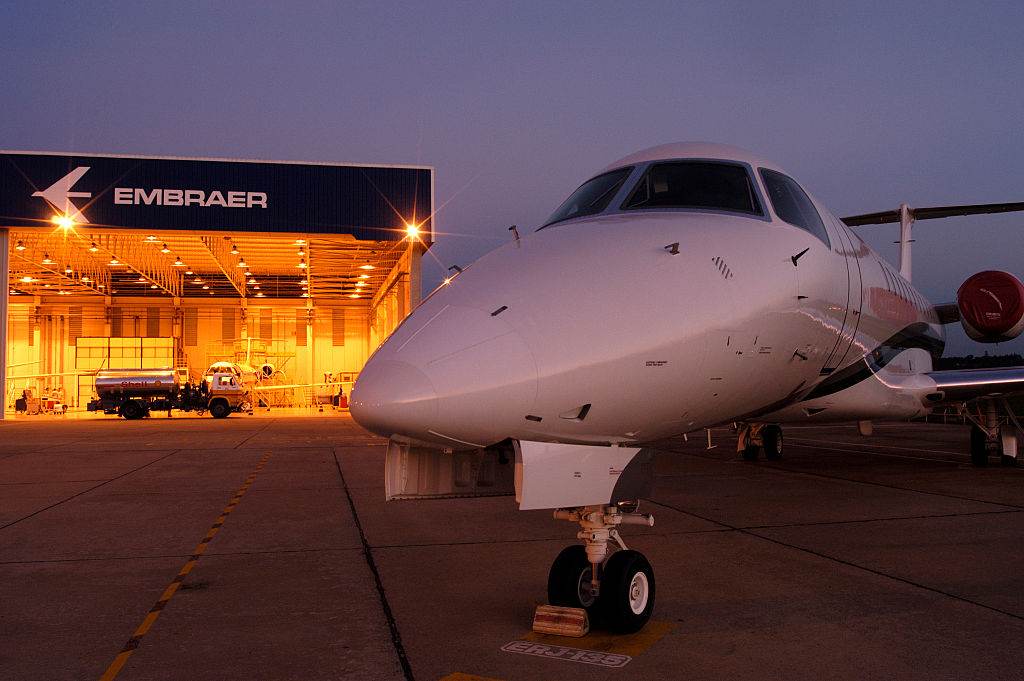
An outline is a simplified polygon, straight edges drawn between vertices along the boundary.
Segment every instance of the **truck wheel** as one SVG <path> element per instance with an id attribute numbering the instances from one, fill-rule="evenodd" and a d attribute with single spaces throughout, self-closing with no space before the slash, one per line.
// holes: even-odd
<path id="1" fill-rule="evenodd" d="M 230 413 L 230 408 L 225 401 L 218 400 L 212 403 L 209 410 L 212 417 L 217 418 L 226 418 Z"/>
<path id="2" fill-rule="evenodd" d="M 146 413 L 146 411 L 142 404 L 135 400 L 129 400 L 122 405 L 120 411 L 121 416 L 128 420 L 135 420 L 143 418 Z"/>

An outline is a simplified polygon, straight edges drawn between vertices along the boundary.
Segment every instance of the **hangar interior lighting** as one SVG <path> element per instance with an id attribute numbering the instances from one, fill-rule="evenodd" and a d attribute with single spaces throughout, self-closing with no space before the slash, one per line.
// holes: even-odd
<path id="1" fill-rule="evenodd" d="M 230 253 L 233 255 L 238 255 L 239 251 L 237 247 L 233 242 L 231 245 Z"/>
<path id="2" fill-rule="evenodd" d="M 26 248 L 21 240 L 19 240 L 15 248 L 19 251 L 24 251 Z"/>
<path id="3" fill-rule="evenodd" d="M 298 251 L 297 254 L 299 257 L 304 257 L 306 254 L 304 249 L 300 246 Z"/>
<path id="4" fill-rule="evenodd" d="M 181 257 L 176 257 L 174 264 L 174 266 L 180 267 L 184 267 L 185 266 L 184 262 L 179 258 Z"/>
<path id="5" fill-rule="evenodd" d="M 25 283 L 31 283 L 36 280 L 34 279 L 30 276 L 24 276 L 19 280 Z"/>
<path id="6" fill-rule="evenodd" d="M 155 284 L 153 284 L 149 287 L 152 289 L 156 289 L 159 287 Z"/>
<path id="7" fill-rule="evenodd" d="M 257 280 L 256 282 L 255 278 L 250 278 L 247 283 L 250 285 L 254 285 L 257 284 Z"/>
<path id="8" fill-rule="evenodd" d="M 244 258 L 239 260 L 239 264 L 238 262 L 237 267 L 244 268 L 248 267 L 248 266 L 245 262 Z"/>
<path id="9" fill-rule="evenodd" d="M 297 268 L 302 269 L 306 269 L 307 265 L 304 259 L 300 259 L 300 261 L 296 266 Z"/>
<path id="10" fill-rule="evenodd" d="M 154 235 L 150 235 L 146 237 L 146 241 L 153 242 L 154 242 L 157 240 L 155 236 Z"/>
<path id="11" fill-rule="evenodd" d="M 370 275 L 363 273 L 365 274 L 360 274 L 359 277 L 361 279 L 366 279 L 370 278 Z"/>
<path id="12" fill-rule="evenodd" d="M 364 281 L 359 281 L 354 284 L 358 287 L 364 287 L 368 284 Z"/>
<path id="13" fill-rule="evenodd" d="M 81 280 L 84 283 L 90 283 L 92 280 L 89 276 L 85 275 L 82 275 Z"/>
<path id="14" fill-rule="evenodd" d="M 354 293 L 347 296 L 350 298 L 357 299 L 361 297 L 360 294 L 356 293 Z"/>
<path id="15" fill-rule="evenodd" d="M 98 252 L 99 248 L 96 246 L 95 242 L 92 242 L 90 247 L 88 250 L 93 253 Z"/>
<path id="16" fill-rule="evenodd" d="M 111 266 L 115 266 L 120 264 L 120 263 L 116 257 L 112 257 L 108 264 Z"/>
<path id="17" fill-rule="evenodd" d="M 294 243 L 297 245 L 303 245 L 307 242 L 303 239 L 301 238 L 297 238 Z"/>
<path id="18" fill-rule="evenodd" d="M 64 269 L 65 274 L 70 274 L 74 271 L 70 265 L 66 265 Z"/>
<path id="19" fill-rule="evenodd" d="M 160 250 L 161 253 L 165 253 L 166 254 L 171 252 L 165 242 Z"/>
<path id="20" fill-rule="evenodd" d="M 44 258 L 42 261 L 43 264 L 52 264 L 53 261 L 52 261 L 47 253 L 44 253 Z"/>

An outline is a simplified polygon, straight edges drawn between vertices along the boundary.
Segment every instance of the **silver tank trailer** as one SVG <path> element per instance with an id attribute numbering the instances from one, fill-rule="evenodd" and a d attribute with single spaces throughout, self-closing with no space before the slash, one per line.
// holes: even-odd
<path id="1" fill-rule="evenodd" d="M 108 398 L 121 394 L 125 394 L 137 397 L 151 397 L 168 396 L 176 393 L 180 385 L 175 371 L 171 369 L 113 369 L 98 371 L 95 378 L 95 390 L 100 398 Z"/>

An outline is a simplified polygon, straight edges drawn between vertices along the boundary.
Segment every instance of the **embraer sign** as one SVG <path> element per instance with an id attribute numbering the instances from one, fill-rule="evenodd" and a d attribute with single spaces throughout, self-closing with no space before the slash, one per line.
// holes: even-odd
<path id="1" fill-rule="evenodd" d="M 52 228 L 52 217 L 66 215 L 82 225 L 93 224 L 124 229 L 323 233 L 346 233 L 362 240 L 397 240 L 403 238 L 405 222 L 417 222 L 428 244 L 432 229 L 433 170 L 426 167 L 359 166 L 306 163 L 110 156 L 0 151 L 0 226 Z"/>
<path id="2" fill-rule="evenodd" d="M 268 195 L 262 192 L 224 191 L 214 190 L 208 193 L 202 190 L 188 189 L 152 189 L 116 187 L 113 191 L 114 203 L 120 205 L 149 205 L 185 207 L 189 206 L 239 208 L 267 208 Z"/>

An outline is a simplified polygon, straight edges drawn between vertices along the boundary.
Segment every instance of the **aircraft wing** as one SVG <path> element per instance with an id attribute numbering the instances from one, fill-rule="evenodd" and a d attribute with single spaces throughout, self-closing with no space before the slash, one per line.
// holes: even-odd
<path id="1" fill-rule="evenodd" d="M 1024 201 L 1014 203 L 1005 203 L 983 204 L 912 208 L 914 220 L 932 219 L 968 215 L 1024 211 Z M 846 217 L 842 218 L 842 222 L 849 226 L 892 223 L 900 223 L 900 210 L 890 210 L 873 213 Z"/>
<path id="2" fill-rule="evenodd" d="M 985 397 L 1004 397 L 1024 393 L 1024 367 L 1004 367 L 998 368 L 933 371 L 926 374 L 935 381 L 937 389 L 943 392 L 945 396 L 942 402 L 963 402 Z"/>

